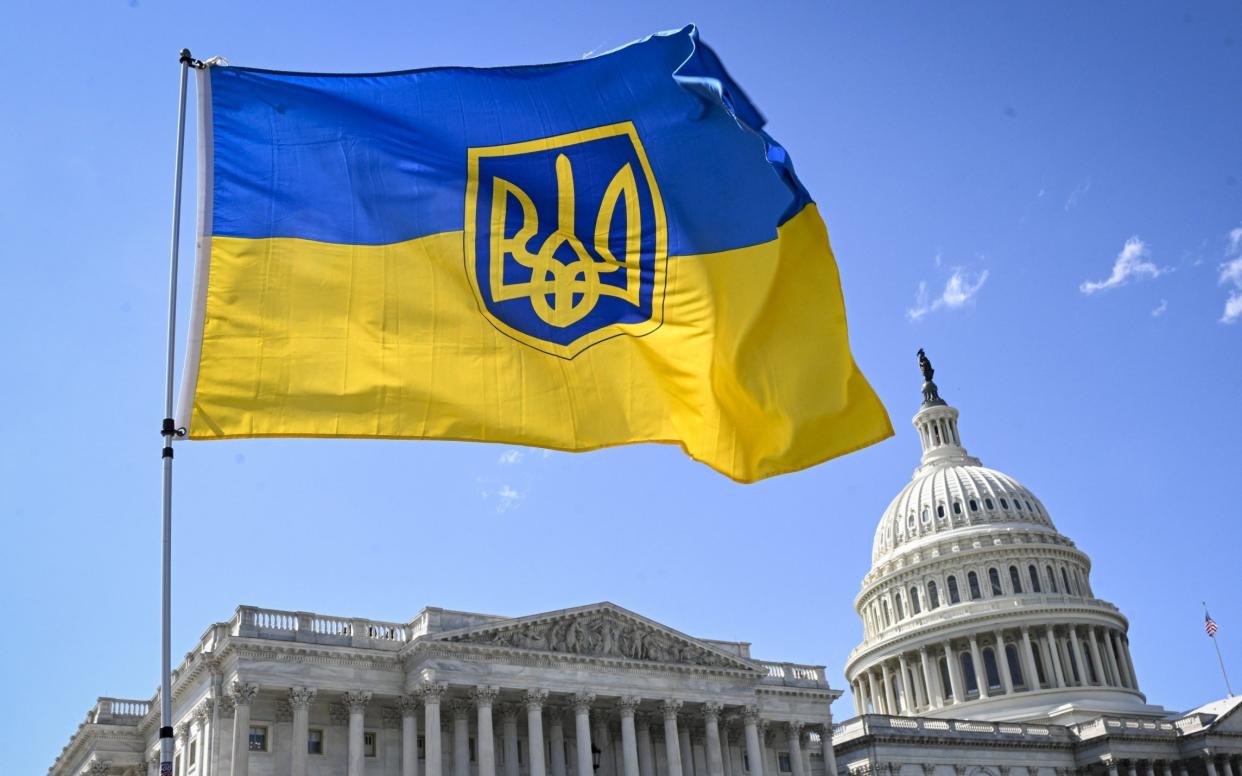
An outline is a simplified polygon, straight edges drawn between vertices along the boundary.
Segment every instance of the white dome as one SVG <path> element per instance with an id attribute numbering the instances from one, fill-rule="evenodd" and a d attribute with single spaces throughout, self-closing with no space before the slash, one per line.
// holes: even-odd
<path id="1" fill-rule="evenodd" d="M 943 464 L 923 468 L 898 494 L 883 513 L 874 538 L 872 558 L 873 565 L 879 565 L 897 550 L 909 550 L 912 544 L 928 537 L 944 538 L 946 532 L 986 525 L 994 528 L 1006 523 L 1015 523 L 1026 529 L 1037 526 L 1053 531 L 1054 526 L 1042 504 L 1030 491 L 1012 477 L 974 462 L 957 464 Z"/>

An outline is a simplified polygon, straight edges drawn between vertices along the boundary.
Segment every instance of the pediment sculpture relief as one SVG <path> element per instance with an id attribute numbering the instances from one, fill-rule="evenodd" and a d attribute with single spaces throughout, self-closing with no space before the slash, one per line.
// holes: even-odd
<path id="1" fill-rule="evenodd" d="M 457 636 L 450 640 L 532 650 L 601 657 L 616 657 L 653 662 L 707 666 L 736 667 L 735 663 L 684 640 L 650 627 L 631 622 L 606 612 L 595 612 L 542 623 L 531 623 L 517 628 L 501 629 Z"/>

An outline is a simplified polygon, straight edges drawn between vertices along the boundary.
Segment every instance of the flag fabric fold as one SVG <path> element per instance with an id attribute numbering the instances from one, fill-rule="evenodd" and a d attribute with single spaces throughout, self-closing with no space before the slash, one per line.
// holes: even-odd
<path id="1" fill-rule="evenodd" d="M 693 457 L 741 482 L 797 470 L 880 441 L 893 433 L 886 412 L 852 358 L 838 273 L 822 219 L 783 149 L 764 129 L 764 117 L 689 26 L 578 62 L 494 69 L 444 68 L 374 75 L 297 74 L 216 65 L 200 71 L 199 238 L 193 306 L 178 420 L 193 440 L 251 437 L 345 437 L 474 440 L 578 451 L 638 442 L 677 443 Z"/>

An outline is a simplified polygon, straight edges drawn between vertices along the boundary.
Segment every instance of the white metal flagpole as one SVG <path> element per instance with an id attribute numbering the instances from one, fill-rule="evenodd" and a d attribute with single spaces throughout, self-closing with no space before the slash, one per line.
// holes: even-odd
<path id="1" fill-rule="evenodd" d="M 1208 633 L 1214 645 L 1227 692 L 1227 696 L 1232 699 L 1233 695 L 1231 687 L 1215 631 L 1213 630 Z M 1205 621 L 1211 618 L 1204 601 L 1203 603 L 1205 614 Z"/>
<path id="2" fill-rule="evenodd" d="M 159 735 L 160 757 L 160 776 L 173 776 L 174 734 L 172 723 L 171 660 L 171 584 L 173 439 L 185 432 L 176 429 L 173 412 L 176 312 L 183 160 L 188 70 L 199 65 L 186 48 L 180 51 L 180 79 L 170 256 L 167 333 L 165 411 L 161 432 L 163 438 L 162 459 L 162 563 L 160 724 Z"/>

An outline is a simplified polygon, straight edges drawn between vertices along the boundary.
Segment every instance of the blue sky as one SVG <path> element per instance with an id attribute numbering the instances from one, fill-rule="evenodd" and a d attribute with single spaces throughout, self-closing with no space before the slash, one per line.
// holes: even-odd
<path id="1" fill-rule="evenodd" d="M 571 59 L 693 20 L 758 104 L 824 212 L 840 263 L 855 354 L 893 415 L 897 437 L 819 468 L 750 486 L 736 485 L 667 447 L 642 446 L 574 456 L 476 444 L 274 440 L 183 445 L 178 455 L 174 655 L 241 603 L 400 620 L 429 605 L 518 615 L 607 599 L 696 635 L 753 641 L 756 656 L 827 664 L 836 685 L 861 629 L 852 609 L 879 515 L 917 463 L 915 349 L 928 348 L 943 395 L 962 410 L 961 432 L 970 451 L 1034 489 L 1061 528 L 1094 558 L 1094 590 L 1131 617 L 1136 670 L 1151 701 L 1182 710 L 1224 694 L 1199 602 L 1208 599 L 1235 682 L 1242 685 L 1242 614 L 1237 567 L 1242 540 L 1237 493 L 1242 461 L 1242 320 L 1227 324 L 1229 299 L 1242 318 L 1242 9 L 1234 3 L 537 3 L 95 2 L 10 3 L 0 24 L 0 343 L 5 442 L 0 448 L 0 603 L 9 626 L 0 633 L 1 725 L 11 772 L 36 773 L 48 766 L 97 695 L 149 697 L 158 682 L 159 460 L 166 253 L 178 48 L 244 65 L 300 70 L 377 71 L 447 64 L 490 65 Z M 850 716 L 848 695 L 833 710 Z"/>

